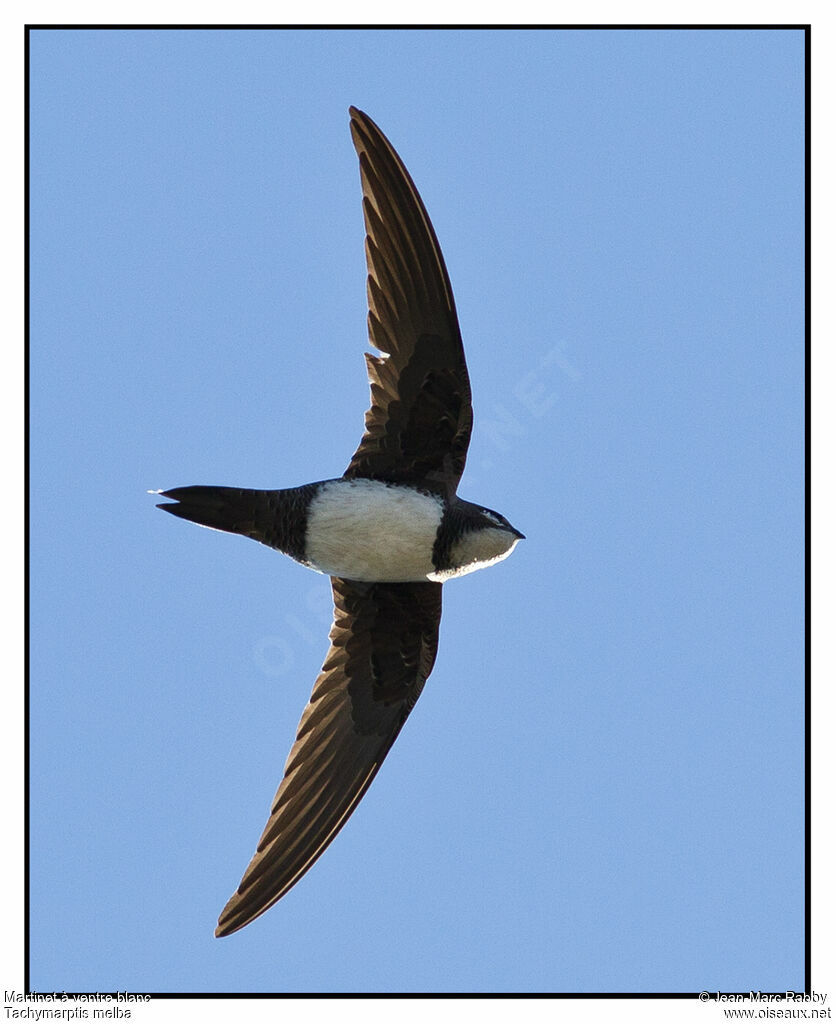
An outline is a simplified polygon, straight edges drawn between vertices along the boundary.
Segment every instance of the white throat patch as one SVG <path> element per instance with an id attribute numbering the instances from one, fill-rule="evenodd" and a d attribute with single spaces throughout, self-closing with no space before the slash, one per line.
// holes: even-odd
<path id="1" fill-rule="evenodd" d="M 511 554 L 519 539 L 505 529 L 489 527 L 482 529 L 469 531 L 452 547 L 450 560 L 454 567 L 432 573 L 428 578 L 438 582 L 443 582 L 490 566 L 505 559 Z"/>

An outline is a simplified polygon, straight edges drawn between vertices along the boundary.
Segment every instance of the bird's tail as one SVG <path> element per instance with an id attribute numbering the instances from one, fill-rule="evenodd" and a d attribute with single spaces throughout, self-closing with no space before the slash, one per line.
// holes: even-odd
<path id="1" fill-rule="evenodd" d="M 163 503 L 156 506 L 167 512 L 200 525 L 217 530 L 244 535 L 273 546 L 276 523 L 276 499 L 281 492 L 227 487 L 199 486 L 188 486 L 157 492 L 163 497 L 171 499 L 177 504 Z"/>

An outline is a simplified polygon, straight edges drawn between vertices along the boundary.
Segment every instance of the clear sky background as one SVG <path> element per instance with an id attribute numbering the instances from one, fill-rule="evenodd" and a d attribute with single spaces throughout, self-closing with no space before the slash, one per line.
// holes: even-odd
<path id="1" fill-rule="evenodd" d="M 36 31 L 31 38 L 31 985 L 38 990 L 227 991 L 622 991 L 779 990 L 803 988 L 803 34 L 799 31 L 360 31 Z M 502 511 L 528 538 L 504 564 L 445 586 L 439 660 L 423 695 L 375 783 L 329 851 L 274 909 L 230 939 L 213 938 L 216 917 L 248 864 L 325 649 L 331 614 L 328 581 L 251 541 L 195 528 L 158 512 L 146 490 L 198 483 L 277 488 L 340 475 L 357 444 L 367 403 L 363 230 L 357 162 L 347 127 L 351 102 L 374 117 L 403 157 L 433 218 L 455 290 L 474 393 L 475 427 L 461 495 Z"/>

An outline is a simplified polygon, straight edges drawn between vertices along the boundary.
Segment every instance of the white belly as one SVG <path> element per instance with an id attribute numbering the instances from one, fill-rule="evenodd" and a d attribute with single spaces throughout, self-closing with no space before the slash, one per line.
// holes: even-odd
<path id="1" fill-rule="evenodd" d="M 309 506 L 306 541 L 307 560 L 314 569 L 329 575 L 363 581 L 401 582 L 426 580 L 434 571 L 432 553 L 437 531 L 443 515 L 443 504 L 440 498 L 419 494 L 410 488 L 369 480 L 330 481 L 321 487 Z"/>

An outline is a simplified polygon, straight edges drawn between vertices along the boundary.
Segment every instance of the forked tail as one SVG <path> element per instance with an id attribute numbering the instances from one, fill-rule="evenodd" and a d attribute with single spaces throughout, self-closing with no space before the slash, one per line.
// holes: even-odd
<path id="1" fill-rule="evenodd" d="M 201 486 L 187 486 L 159 492 L 162 497 L 171 499 L 177 504 L 163 503 L 156 506 L 171 514 L 209 528 L 244 535 L 276 547 L 276 496 L 281 492 L 223 487 Z"/>

